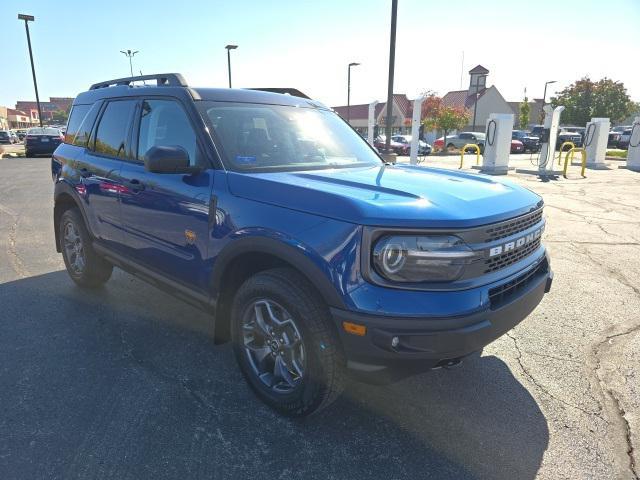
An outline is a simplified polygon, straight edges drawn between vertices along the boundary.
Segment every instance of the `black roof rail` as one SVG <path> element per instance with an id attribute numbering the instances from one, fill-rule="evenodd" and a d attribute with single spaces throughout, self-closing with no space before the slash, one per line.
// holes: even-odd
<path id="1" fill-rule="evenodd" d="M 298 97 L 302 98 L 311 99 L 311 98 L 297 89 L 293 88 L 250 88 L 249 90 L 263 91 L 281 94 L 287 94 Z"/>
<path id="2" fill-rule="evenodd" d="M 178 73 L 167 73 L 165 74 L 158 74 L 144 75 L 120 78 L 97 83 L 91 85 L 89 90 L 94 90 L 114 86 L 128 86 L 135 81 L 156 80 L 158 86 L 174 86 L 189 87 L 182 75 Z"/>

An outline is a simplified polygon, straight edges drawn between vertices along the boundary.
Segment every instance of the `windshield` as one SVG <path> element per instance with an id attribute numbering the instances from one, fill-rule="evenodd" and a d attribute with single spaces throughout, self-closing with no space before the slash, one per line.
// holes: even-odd
<path id="1" fill-rule="evenodd" d="M 334 113 L 327 110 L 290 106 L 202 101 L 199 107 L 222 147 L 225 166 L 231 170 L 242 171 L 299 170 L 355 167 L 359 166 L 380 165 L 381 160 L 360 136 L 352 130 Z"/>

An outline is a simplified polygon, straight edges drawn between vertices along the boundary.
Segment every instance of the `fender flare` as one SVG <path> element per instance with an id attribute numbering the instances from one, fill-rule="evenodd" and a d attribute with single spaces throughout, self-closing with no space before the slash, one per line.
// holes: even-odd
<path id="1" fill-rule="evenodd" d="M 223 276 L 227 267 L 236 259 L 246 253 L 262 253 L 276 257 L 286 263 L 290 264 L 306 277 L 309 282 L 316 288 L 327 305 L 333 307 L 346 308 L 345 304 L 338 291 L 331 281 L 318 265 L 305 253 L 302 246 L 295 246 L 273 238 L 267 237 L 246 236 L 232 241 L 219 253 L 215 261 L 212 276 L 212 290 L 216 300 L 223 285 Z"/>

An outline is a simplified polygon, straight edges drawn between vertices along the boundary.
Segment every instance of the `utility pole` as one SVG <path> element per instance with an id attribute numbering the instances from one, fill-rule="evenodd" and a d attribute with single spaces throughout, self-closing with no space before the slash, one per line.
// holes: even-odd
<path id="1" fill-rule="evenodd" d="M 360 65 L 360 63 L 353 62 L 348 64 L 348 83 L 347 104 L 347 123 L 350 123 L 350 73 L 351 67 Z"/>
<path id="2" fill-rule="evenodd" d="M 385 135 L 386 133 L 385 150 L 385 154 L 392 154 L 390 145 L 392 129 L 392 115 L 393 93 L 394 72 L 395 64 L 396 27 L 397 21 L 397 0 L 392 0 L 391 28 L 390 35 L 389 73 L 388 76 L 388 91 L 386 109 L 386 116 Z"/>
<path id="3" fill-rule="evenodd" d="M 238 47 L 239 46 L 230 44 L 225 46 L 226 50 L 227 50 L 228 64 L 228 80 L 229 88 L 232 88 L 231 75 L 230 53 L 230 50 L 234 50 L 238 48 Z"/>
<path id="4" fill-rule="evenodd" d="M 135 54 L 139 52 L 137 51 L 128 50 L 124 51 L 119 51 L 129 58 L 130 68 L 130 76 L 133 77 L 132 59 Z"/>
<path id="5" fill-rule="evenodd" d="M 31 67 L 36 99 L 38 114 L 39 123 L 40 127 L 43 127 L 42 114 L 41 107 L 38 90 L 35 70 L 30 37 L 28 22 L 31 21 L 35 21 L 35 17 L 31 15 L 18 14 L 18 20 L 24 20 L 28 45 Z"/>

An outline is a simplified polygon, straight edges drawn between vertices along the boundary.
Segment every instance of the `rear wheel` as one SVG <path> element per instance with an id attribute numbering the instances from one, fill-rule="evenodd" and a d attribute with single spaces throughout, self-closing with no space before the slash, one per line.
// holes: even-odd
<path id="1" fill-rule="evenodd" d="M 306 279 L 292 269 L 279 268 L 258 273 L 245 282 L 236 294 L 232 310 L 232 337 L 236 359 L 245 378 L 258 397 L 268 405 L 281 413 L 291 416 L 306 416 L 327 407 L 341 394 L 344 382 L 344 362 L 337 335 L 329 317 L 328 309 Z"/>
<path id="2" fill-rule="evenodd" d="M 93 249 L 90 238 L 80 211 L 76 208 L 72 208 L 63 212 L 58 226 L 60 243 L 64 261 L 68 273 L 72 280 L 81 287 L 94 288 L 101 286 L 111 277 L 113 266 L 97 254 Z"/>

